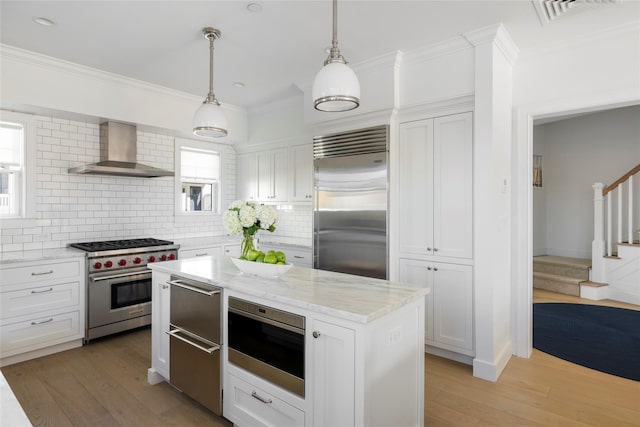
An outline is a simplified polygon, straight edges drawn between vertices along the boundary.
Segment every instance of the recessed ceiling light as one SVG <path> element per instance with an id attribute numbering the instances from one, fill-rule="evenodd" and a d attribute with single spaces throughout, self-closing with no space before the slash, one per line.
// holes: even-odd
<path id="1" fill-rule="evenodd" d="M 56 24 L 51 20 L 47 18 L 43 17 L 37 17 L 35 16 L 32 18 L 35 23 L 36 23 L 43 26 L 52 26 Z"/>
<path id="2" fill-rule="evenodd" d="M 262 11 L 262 5 L 261 5 L 257 3 L 248 3 L 246 7 L 246 8 L 249 12 L 258 13 Z"/>
<path id="3" fill-rule="evenodd" d="M 239 88 L 244 88 L 246 86 L 245 83 L 241 82 L 235 82 L 234 81 L 233 86 Z"/>

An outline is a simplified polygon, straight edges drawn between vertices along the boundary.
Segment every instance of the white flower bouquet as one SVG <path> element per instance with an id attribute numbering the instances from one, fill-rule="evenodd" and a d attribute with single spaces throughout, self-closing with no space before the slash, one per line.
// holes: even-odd
<path id="1" fill-rule="evenodd" d="M 248 201 L 236 200 L 230 204 L 223 216 L 224 225 L 227 231 L 231 235 L 237 235 L 242 234 L 243 238 L 241 248 L 241 258 L 246 258 L 247 253 L 254 248 L 254 236 L 257 231 L 264 230 L 271 232 L 276 230 L 275 224 L 277 220 L 277 213 L 273 207 L 266 205 Z"/>

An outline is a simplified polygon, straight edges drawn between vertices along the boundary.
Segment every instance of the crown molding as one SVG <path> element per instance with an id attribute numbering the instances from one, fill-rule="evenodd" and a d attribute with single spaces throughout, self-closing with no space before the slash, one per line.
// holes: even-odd
<path id="1" fill-rule="evenodd" d="M 457 52 L 473 48 L 473 45 L 463 37 L 455 37 L 423 47 L 403 52 L 402 59 L 402 65 L 425 61 Z"/>
<path id="2" fill-rule="evenodd" d="M 106 81 L 120 85 L 133 87 L 162 94 L 184 99 L 193 102 L 202 102 L 202 97 L 150 83 L 82 65 L 19 48 L 9 45 L 0 43 L 0 63 L 4 63 L 7 60 L 17 61 L 57 71 L 71 74 L 90 79 Z M 222 108 L 241 113 L 246 114 L 246 109 L 232 104 L 224 103 Z"/>
<path id="3" fill-rule="evenodd" d="M 404 107 L 397 110 L 396 118 L 398 122 L 403 122 L 416 120 L 469 111 L 473 111 L 475 107 L 475 95 L 472 93 L 462 95 L 452 98 L 448 98 L 424 104 L 417 104 Z"/>
<path id="4" fill-rule="evenodd" d="M 494 43 L 510 63 L 514 64 L 519 54 L 519 49 L 502 23 L 498 23 L 461 34 L 469 43 L 475 47 L 489 43 Z"/>

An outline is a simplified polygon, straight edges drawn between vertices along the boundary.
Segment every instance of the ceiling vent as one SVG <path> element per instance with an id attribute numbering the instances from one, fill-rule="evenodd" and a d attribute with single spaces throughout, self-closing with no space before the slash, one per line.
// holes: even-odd
<path id="1" fill-rule="evenodd" d="M 600 4 L 620 3 L 623 0 L 531 0 L 534 6 L 541 22 L 544 25 L 559 18 L 571 10 L 573 14 L 577 10 L 585 10 L 592 6 Z"/>

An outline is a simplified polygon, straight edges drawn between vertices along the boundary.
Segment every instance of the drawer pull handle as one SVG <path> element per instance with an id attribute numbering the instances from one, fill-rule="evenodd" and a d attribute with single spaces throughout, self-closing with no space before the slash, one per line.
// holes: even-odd
<path id="1" fill-rule="evenodd" d="M 49 292 L 53 291 L 53 289 L 51 286 L 50 288 L 42 290 L 33 290 L 32 289 L 31 294 L 37 294 Z"/>
<path id="2" fill-rule="evenodd" d="M 196 253 L 195 256 L 197 257 L 201 256 L 205 256 L 209 254 L 206 252 L 203 253 Z"/>
<path id="3" fill-rule="evenodd" d="M 294 258 L 299 259 L 304 259 L 304 256 L 294 255 Z"/>
<path id="4" fill-rule="evenodd" d="M 256 391 L 253 391 L 251 394 L 252 397 L 266 404 L 270 404 L 272 403 L 272 399 L 270 399 L 264 398 L 258 395 Z"/>
<path id="5" fill-rule="evenodd" d="M 219 290 L 213 290 L 211 291 L 203 289 L 200 288 L 195 286 L 191 286 L 180 281 L 180 279 L 176 279 L 178 280 L 169 281 L 168 284 L 174 286 L 178 287 L 195 292 L 209 296 L 213 296 L 221 293 Z"/>
<path id="6" fill-rule="evenodd" d="M 31 275 L 34 276 L 45 275 L 54 273 L 53 272 L 53 270 L 48 270 L 50 271 L 40 272 L 32 272 Z"/>
<path id="7" fill-rule="evenodd" d="M 39 321 L 35 321 L 31 322 L 32 327 L 33 326 L 51 322 L 55 319 L 51 318 L 48 318 L 50 319 Z"/>

